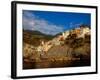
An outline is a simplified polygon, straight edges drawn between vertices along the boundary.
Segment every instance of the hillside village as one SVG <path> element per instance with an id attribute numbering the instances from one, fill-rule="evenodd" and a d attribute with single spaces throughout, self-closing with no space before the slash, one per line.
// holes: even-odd
<path id="1" fill-rule="evenodd" d="M 25 42 L 24 41 L 23 48 L 23 53 L 24 57 L 23 59 L 25 63 L 24 64 L 24 69 L 29 68 L 34 68 L 34 67 L 31 66 L 35 63 L 35 68 L 41 68 L 50 67 L 58 67 L 75 66 L 85 66 L 85 65 L 89 66 L 90 64 L 90 45 L 91 39 L 90 41 L 91 33 L 91 29 L 87 26 L 81 26 L 72 30 L 68 30 L 64 32 L 63 32 L 59 35 L 58 35 L 53 38 L 49 40 L 44 40 L 42 39 L 38 41 L 38 45 L 36 46 L 32 45 L 34 44 L 29 44 Z M 78 63 L 79 64 L 73 65 L 73 61 L 75 64 L 75 60 L 77 64 Z M 52 66 L 50 66 L 54 63 L 56 65 Z M 31 61 L 31 65 L 30 63 Z M 44 63 L 46 64 L 43 64 Z"/>

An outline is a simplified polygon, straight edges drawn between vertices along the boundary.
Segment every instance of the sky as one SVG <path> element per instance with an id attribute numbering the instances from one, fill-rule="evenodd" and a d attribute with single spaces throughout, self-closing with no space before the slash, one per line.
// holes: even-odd
<path id="1" fill-rule="evenodd" d="M 73 29 L 77 27 L 82 24 L 91 26 L 91 14 L 87 13 L 80 13 L 64 12 L 59 12 L 43 11 L 39 11 L 27 10 L 23 10 L 23 29 L 28 30 L 40 31 L 41 32 L 45 34 L 54 35 L 59 34 L 57 33 L 63 32 L 67 30 Z"/>

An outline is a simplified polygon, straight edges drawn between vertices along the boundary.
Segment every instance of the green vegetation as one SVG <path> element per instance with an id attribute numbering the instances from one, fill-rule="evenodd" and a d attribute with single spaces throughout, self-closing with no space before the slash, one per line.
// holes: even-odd
<path id="1" fill-rule="evenodd" d="M 46 41 L 50 40 L 55 37 L 51 35 L 46 35 L 38 31 L 24 30 L 23 31 L 23 40 L 24 42 L 34 46 L 39 46 L 40 44 L 40 42 L 41 40 Z"/>

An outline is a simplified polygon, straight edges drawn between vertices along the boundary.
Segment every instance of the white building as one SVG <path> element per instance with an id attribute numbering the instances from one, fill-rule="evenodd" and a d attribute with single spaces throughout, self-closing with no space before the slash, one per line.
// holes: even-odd
<path id="1" fill-rule="evenodd" d="M 63 32 L 62 35 L 65 40 L 68 36 L 70 32 L 71 31 L 65 31 L 67 32 Z"/>
<path id="2" fill-rule="evenodd" d="M 84 38 L 85 37 L 85 33 L 86 34 L 90 35 L 91 34 L 91 30 L 87 27 L 81 29 L 81 34 L 77 37 L 81 37 Z"/>

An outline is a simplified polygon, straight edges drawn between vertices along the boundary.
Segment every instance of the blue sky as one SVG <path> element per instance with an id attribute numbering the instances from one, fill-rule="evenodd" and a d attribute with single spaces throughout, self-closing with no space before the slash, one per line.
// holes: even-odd
<path id="1" fill-rule="evenodd" d="M 23 10 L 23 27 L 24 29 L 33 30 L 39 31 L 43 33 L 48 34 L 54 35 L 59 33 L 60 32 L 61 32 L 71 29 L 78 27 L 79 27 L 79 25 L 83 24 L 91 26 L 90 23 L 91 25 L 91 15 L 87 13 L 79 13 L 63 12 L 57 12 L 41 11 L 37 11 Z"/>

